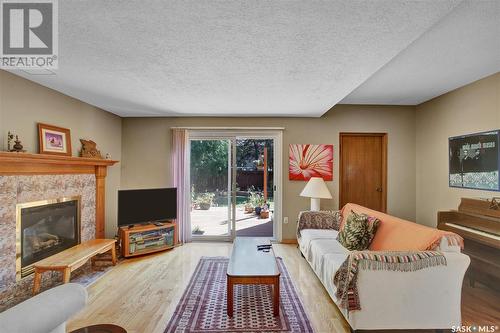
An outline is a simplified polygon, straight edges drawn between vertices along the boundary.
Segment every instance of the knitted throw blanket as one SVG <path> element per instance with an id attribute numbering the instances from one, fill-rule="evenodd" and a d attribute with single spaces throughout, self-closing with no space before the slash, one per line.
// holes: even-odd
<path id="1" fill-rule="evenodd" d="M 384 270 L 406 272 L 442 265 L 446 265 L 446 258 L 441 252 L 433 251 L 405 252 L 394 251 L 353 251 L 344 262 L 334 275 L 334 285 L 337 287 L 336 294 L 341 306 L 349 311 L 357 310 L 361 310 L 357 286 L 357 276 L 359 269 L 370 270 Z"/>

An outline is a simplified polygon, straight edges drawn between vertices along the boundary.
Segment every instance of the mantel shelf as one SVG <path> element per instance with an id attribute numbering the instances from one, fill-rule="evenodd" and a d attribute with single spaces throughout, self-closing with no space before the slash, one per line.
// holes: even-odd
<path id="1" fill-rule="evenodd" d="M 39 174 L 60 174 L 95 173 L 96 167 L 107 167 L 115 164 L 119 161 L 104 159 L 88 158 L 64 156 L 43 154 L 20 153 L 12 152 L 0 152 L 0 175 Z"/>
<path id="2" fill-rule="evenodd" d="M 0 152 L 0 163 L 35 163 L 62 164 L 85 165 L 102 165 L 111 166 L 117 163 L 118 161 L 106 159 L 90 158 L 63 156 L 58 155 L 40 154 L 23 153 L 11 152 Z"/>

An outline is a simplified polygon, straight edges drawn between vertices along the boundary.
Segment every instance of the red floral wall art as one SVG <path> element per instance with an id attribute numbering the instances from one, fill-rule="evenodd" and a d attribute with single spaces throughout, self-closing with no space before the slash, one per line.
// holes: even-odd
<path id="1" fill-rule="evenodd" d="M 317 145 L 311 144 L 290 144 L 289 149 L 289 180 L 307 181 L 312 177 L 320 177 L 327 181 L 331 181 L 333 178 L 333 145 L 321 144 Z"/>

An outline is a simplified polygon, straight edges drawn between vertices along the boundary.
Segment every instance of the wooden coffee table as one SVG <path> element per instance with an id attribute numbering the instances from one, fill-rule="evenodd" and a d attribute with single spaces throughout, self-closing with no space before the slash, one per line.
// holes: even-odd
<path id="1" fill-rule="evenodd" d="M 274 253 L 272 249 L 269 252 L 257 251 L 257 245 L 271 244 L 268 238 L 250 237 L 235 237 L 232 253 L 227 272 L 227 315 L 233 317 L 233 286 L 236 284 L 269 284 L 273 285 L 273 312 L 274 316 L 279 316 L 279 298 L 280 290 L 279 283 L 280 273 Z"/>

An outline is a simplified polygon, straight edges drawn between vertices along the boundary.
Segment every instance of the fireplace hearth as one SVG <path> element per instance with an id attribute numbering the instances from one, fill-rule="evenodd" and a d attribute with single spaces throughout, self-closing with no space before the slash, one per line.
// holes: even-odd
<path id="1" fill-rule="evenodd" d="M 17 204 L 16 208 L 16 279 L 19 280 L 29 275 L 33 272 L 33 264 L 38 261 L 53 255 L 80 243 L 80 196 L 64 198 Z"/>

